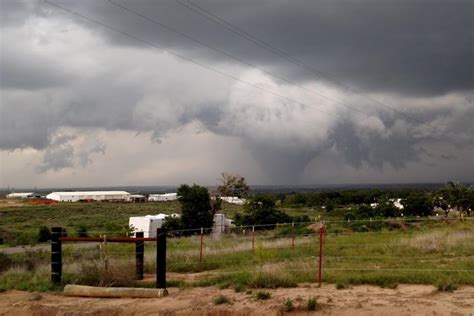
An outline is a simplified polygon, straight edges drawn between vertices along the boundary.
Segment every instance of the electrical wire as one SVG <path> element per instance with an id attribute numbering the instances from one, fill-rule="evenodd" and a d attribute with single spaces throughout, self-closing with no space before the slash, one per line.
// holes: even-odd
<path id="1" fill-rule="evenodd" d="M 191 0 L 187 0 L 188 5 L 179 0 L 174 0 L 181 6 L 219 25 L 222 25 L 230 31 L 239 36 L 246 39 L 263 48 L 299 67 L 308 71 L 314 75 L 325 80 L 325 81 L 361 96 L 390 110 L 406 118 L 413 120 L 422 125 L 426 125 L 426 123 L 414 117 L 409 115 L 365 94 L 360 91 L 345 84 L 340 81 L 333 78 L 327 74 L 293 57 L 287 53 L 269 44 L 231 23 L 207 9 L 198 5 Z"/>

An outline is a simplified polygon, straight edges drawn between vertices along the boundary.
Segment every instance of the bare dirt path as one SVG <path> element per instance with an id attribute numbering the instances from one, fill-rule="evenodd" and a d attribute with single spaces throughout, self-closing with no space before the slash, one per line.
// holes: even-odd
<path id="1" fill-rule="evenodd" d="M 10 291 L 0 294 L 0 315 L 168 315 L 214 315 L 218 316 L 247 315 L 282 315 L 282 302 L 288 298 L 292 299 L 294 306 L 306 306 L 308 297 L 316 297 L 323 309 L 312 313 L 297 309 L 288 315 L 311 315 L 315 314 L 332 315 L 474 315 L 474 287 L 463 287 L 451 293 L 440 293 L 435 291 L 434 287 L 422 285 L 401 285 L 396 289 L 384 289 L 372 286 L 355 286 L 349 289 L 338 290 L 332 285 L 324 285 L 321 289 L 313 287 L 302 287 L 290 289 L 269 290 L 272 294 L 272 298 L 265 301 L 257 301 L 252 294 L 236 293 L 230 289 L 221 290 L 215 287 L 181 289 L 171 288 L 169 297 L 154 299 L 110 299 L 65 297 L 60 294 L 46 293 L 33 293 L 17 291 Z M 221 293 L 230 299 L 231 303 L 217 306 L 213 304 L 213 298 Z"/>

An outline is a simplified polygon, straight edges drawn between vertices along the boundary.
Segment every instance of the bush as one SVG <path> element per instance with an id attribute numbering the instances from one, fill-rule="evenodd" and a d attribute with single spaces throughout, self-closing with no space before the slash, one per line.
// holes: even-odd
<path id="1" fill-rule="evenodd" d="M 264 273 L 260 273 L 248 283 L 250 287 L 259 288 L 273 288 L 284 287 L 288 288 L 297 286 L 297 284 L 290 276 L 283 274 Z"/>
<path id="2" fill-rule="evenodd" d="M 258 195 L 247 201 L 247 202 L 244 206 L 244 214 L 236 214 L 235 221 L 236 225 L 257 225 L 283 223 L 288 223 L 292 221 L 292 217 L 282 211 L 277 209 L 274 200 L 271 196 L 267 195 Z M 269 229 L 274 229 L 276 225 L 269 225 L 262 228 Z"/>
<path id="3" fill-rule="evenodd" d="M 241 284 L 239 284 L 234 287 L 234 292 L 238 293 L 246 291 L 245 290 L 245 286 Z"/>
<path id="4" fill-rule="evenodd" d="M 78 237 L 89 237 L 89 235 L 87 231 L 87 228 L 85 226 L 81 226 L 77 229 L 77 233 Z"/>
<path id="5" fill-rule="evenodd" d="M 292 300 L 289 298 L 287 298 L 283 303 L 283 307 L 284 311 L 289 312 L 293 310 L 294 308 L 294 306 Z"/>
<path id="6" fill-rule="evenodd" d="M 220 296 L 215 297 L 213 301 L 215 305 L 229 304 L 230 302 L 230 301 L 227 297 L 223 295 L 218 295 Z"/>
<path id="7" fill-rule="evenodd" d="M 458 287 L 458 286 L 451 281 L 449 280 L 444 280 L 446 281 L 442 281 L 437 284 L 437 290 L 441 292 L 451 292 L 459 288 Z"/>
<path id="8" fill-rule="evenodd" d="M 320 307 L 319 303 L 318 303 L 316 298 L 312 297 L 311 296 L 308 300 L 307 305 L 307 309 L 310 311 L 314 311 L 318 309 L 320 309 Z"/>
<path id="9" fill-rule="evenodd" d="M 270 292 L 266 291 L 257 291 L 255 295 L 256 299 L 261 300 L 266 300 L 270 299 L 272 295 L 271 294 Z"/>
<path id="10" fill-rule="evenodd" d="M 51 233 L 49 228 L 45 226 L 41 226 L 43 227 L 40 227 L 38 237 L 38 242 L 46 242 L 50 240 L 51 240 Z"/>
<path id="11" fill-rule="evenodd" d="M 0 252 L 0 272 L 8 270 L 10 268 L 12 264 L 12 260 L 5 254 Z"/>

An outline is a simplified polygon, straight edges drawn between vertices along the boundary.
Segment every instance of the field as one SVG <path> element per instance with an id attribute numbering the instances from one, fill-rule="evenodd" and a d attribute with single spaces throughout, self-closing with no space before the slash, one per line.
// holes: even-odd
<path id="1" fill-rule="evenodd" d="M 362 285 L 374 285 L 392 290 L 410 284 L 423 284 L 440 293 L 460 290 L 471 291 L 474 281 L 474 221 L 470 218 L 462 220 L 457 218 L 425 218 L 372 220 L 347 222 L 336 216 L 331 217 L 317 209 L 294 208 L 285 210 L 294 215 L 309 214 L 311 218 L 317 217 L 325 221 L 326 232 L 323 245 L 323 289 L 332 284 L 332 293 L 358 288 Z M 196 288 L 206 289 L 214 294 L 226 293 L 237 306 L 247 299 L 255 300 L 254 294 L 262 289 L 267 289 L 279 297 L 280 306 L 283 295 L 279 288 L 291 289 L 287 293 L 309 293 L 316 291 L 319 253 L 319 224 L 302 223 L 294 226 L 282 224 L 272 230 L 256 230 L 254 236 L 250 227 L 237 227 L 230 233 L 217 237 L 204 234 L 201 260 L 201 236 L 169 237 L 167 255 L 167 281 L 169 287 L 190 293 Z M 0 248 L 0 291 L 18 290 L 35 291 L 61 291 L 64 284 L 80 284 L 102 286 L 154 287 L 154 277 L 156 249 L 153 241 L 145 244 L 145 280 L 135 281 L 135 254 L 133 245 L 99 244 L 78 247 L 68 243 L 63 246 L 63 281 L 61 286 L 55 287 L 50 282 L 50 259 L 49 246 L 27 247 L 20 252 L 6 254 L 10 248 Z M 12 236 L 27 236 L 36 241 L 39 226 L 63 226 L 73 236 L 80 227 L 86 227 L 89 235 L 124 236 L 129 216 L 173 212 L 180 211 L 176 202 L 138 204 L 82 203 L 47 205 L 32 205 L 22 202 L 17 205 L 2 208 L 0 221 L 7 243 L 13 245 L 23 241 Z M 223 211 L 230 216 L 242 210 L 241 206 L 226 204 Z M 205 297 L 201 301 L 212 305 L 213 297 Z M 338 306 L 324 299 L 324 306 Z M 6 299 L 15 292 L 8 292 L 0 298 Z"/>

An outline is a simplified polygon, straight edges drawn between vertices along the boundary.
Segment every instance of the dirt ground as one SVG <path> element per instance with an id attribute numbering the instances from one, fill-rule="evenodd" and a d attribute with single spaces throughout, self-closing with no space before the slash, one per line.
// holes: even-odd
<path id="1" fill-rule="evenodd" d="M 474 287 L 462 287 L 451 293 L 447 292 L 441 293 L 435 291 L 434 287 L 422 285 L 401 285 L 396 289 L 384 289 L 372 286 L 357 286 L 347 289 L 338 290 L 332 285 L 324 285 L 321 289 L 313 287 L 301 287 L 290 289 L 268 290 L 273 294 L 269 300 L 261 301 L 256 300 L 253 294 L 241 293 L 236 293 L 231 289 L 221 290 L 215 287 L 182 289 L 170 288 L 168 297 L 153 299 L 132 299 L 128 298 L 116 299 L 88 298 L 65 297 L 60 294 L 44 293 L 33 293 L 18 291 L 9 291 L 0 294 L 0 315 L 163 315 L 169 316 L 176 315 L 240 316 L 247 315 L 383 315 L 474 315 Z M 314 312 L 303 311 L 299 306 L 305 306 L 309 297 L 316 297 L 321 306 L 321 310 Z M 232 303 L 223 305 L 214 305 L 213 298 L 221 294 L 227 296 Z M 283 302 L 288 298 L 292 299 L 295 310 L 288 313 L 282 311 Z"/>

